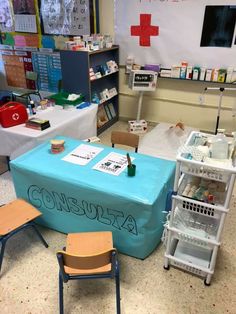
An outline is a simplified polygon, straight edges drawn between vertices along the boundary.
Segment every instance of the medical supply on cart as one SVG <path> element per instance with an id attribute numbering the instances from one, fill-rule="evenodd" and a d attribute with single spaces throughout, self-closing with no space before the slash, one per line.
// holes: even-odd
<path id="1" fill-rule="evenodd" d="M 225 129 L 218 129 L 218 132 L 214 139 L 213 139 L 211 151 L 211 157 L 217 159 L 227 159 L 228 157 L 228 153 L 229 147 L 227 139 L 226 141 L 226 137 L 224 134 Z"/>

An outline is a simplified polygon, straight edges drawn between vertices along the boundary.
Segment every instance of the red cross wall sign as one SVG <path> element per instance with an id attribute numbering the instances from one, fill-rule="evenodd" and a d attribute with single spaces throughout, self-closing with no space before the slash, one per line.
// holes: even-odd
<path id="1" fill-rule="evenodd" d="M 150 40 L 150 36 L 158 36 L 159 34 L 159 27 L 157 26 L 152 26 L 151 23 L 151 14 L 140 14 L 140 25 L 131 26 L 131 36 L 139 36 L 139 45 L 141 46 L 150 47 L 151 45 Z"/>

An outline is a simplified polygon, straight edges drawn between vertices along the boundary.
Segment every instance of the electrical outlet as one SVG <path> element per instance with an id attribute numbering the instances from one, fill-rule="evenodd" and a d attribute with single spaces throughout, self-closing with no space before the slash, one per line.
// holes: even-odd
<path id="1" fill-rule="evenodd" d="M 199 102 L 202 106 L 204 103 L 204 96 L 203 95 L 199 95 Z"/>

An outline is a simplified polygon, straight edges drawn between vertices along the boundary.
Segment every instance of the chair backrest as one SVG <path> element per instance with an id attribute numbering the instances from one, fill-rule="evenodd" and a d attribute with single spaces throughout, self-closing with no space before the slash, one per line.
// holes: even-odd
<path id="1" fill-rule="evenodd" d="M 111 140 L 112 146 L 113 148 L 115 144 L 125 145 L 127 146 L 134 147 L 136 153 L 138 150 L 139 140 L 139 136 L 136 134 L 126 132 L 116 131 L 112 131 L 111 134 Z"/>
<path id="2" fill-rule="evenodd" d="M 62 255 L 63 257 L 63 262 L 64 266 L 75 269 L 82 270 L 89 270 L 98 268 L 103 267 L 107 265 L 112 264 L 112 253 L 117 251 L 116 250 L 115 248 L 109 250 L 92 255 L 84 255 L 86 256 L 74 255 L 70 254 L 64 251 L 61 251 L 57 252 L 57 256 Z"/>
<path id="3" fill-rule="evenodd" d="M 26 79 L 31 80 L 36 82 L 38 77 L 38 73 L 36 72 L 30 71 L 26 71 Z"/>

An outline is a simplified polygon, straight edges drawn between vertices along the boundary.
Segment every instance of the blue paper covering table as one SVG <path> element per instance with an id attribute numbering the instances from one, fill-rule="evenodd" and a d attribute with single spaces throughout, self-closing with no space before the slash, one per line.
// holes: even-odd
<path id="1" fill-rule="evenodd" d="M 84 142 L 64 137 L 58 137 L 65 139 L 65 152 L 53 155 L 50 151 L 50 140 L 44 143 L 14 160 L 10 164 L 15 188 L 17 196 L 28 201 L 40 210 L 44 214 L 38 219 L 38 223 L 61 232 L 67 233 L 108 230 L 112 231 L 115 245 L 120 252 L 143 259 L 149 255 L 160 242 L 163 229 L 164 214 L 167 192 L 172 189 L 175 169 L 175 162 L 140 154 L 131 153 L 130 155 L 135 158 L 136 170 L 136 176 L 128 177 L 125 170 L 117 177 L 91 168 L 111 152 L 126 154 L 124 150 L 117 149 L 97 144 L 87 144 L 105 148 L 98 155 L 85 166 L 76 165 L 61 159 Z"/>

